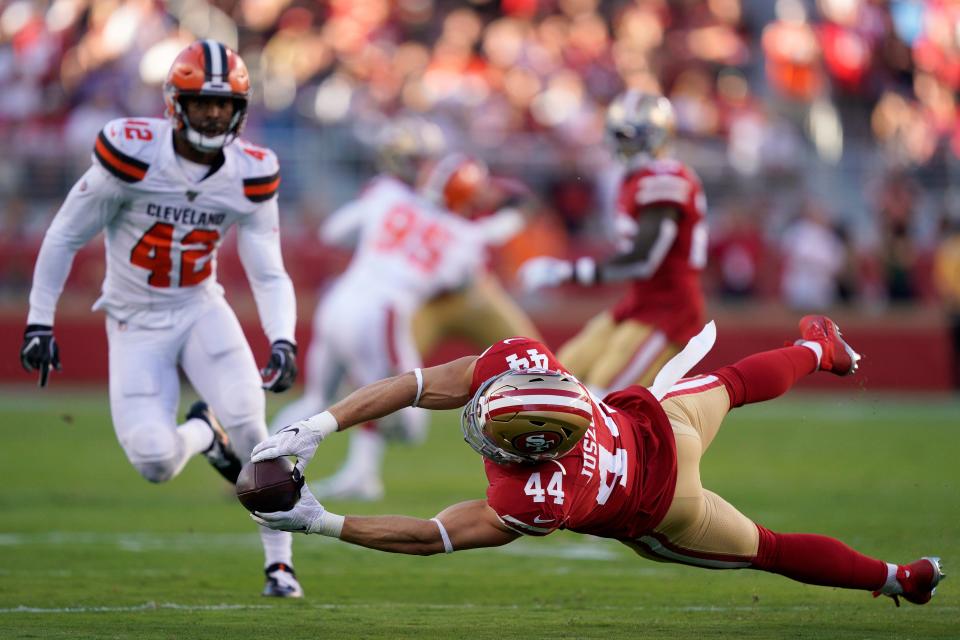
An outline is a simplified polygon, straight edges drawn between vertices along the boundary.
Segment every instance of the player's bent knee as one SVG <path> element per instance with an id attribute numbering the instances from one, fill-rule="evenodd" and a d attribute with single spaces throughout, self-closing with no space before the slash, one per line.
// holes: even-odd
<path id="1" fill-rule="evenodd" d="M 265 399 L 264 394 L 258 383 L 252 385 L 245 381 L 231 383 L 225 383 L 222 390 L 221 402 L 217 403 L 217 415 L 222 424 L 228 428 L 232 425 L 239 424 L 263 419 L 265 412 Z"/>
<path id="2" fill-rule="evenodd" d="M 177 467 L 174 460 L 163 460 L 165 461 L 133 462 L 134 466 L 143 478 L 152 483 L 164 483 L 170 480 L 176 475 Z"/>
<path id="3" fill-rule="evenodd" d="M 181 455 L 180 444 L 174 431 L 160 426 L 144 426 L 138 428 L 130 434 L 125 447 L 130 462 L 147 481 L 155 483 L 165 482 L 173 478 L 179 469 Z"/>

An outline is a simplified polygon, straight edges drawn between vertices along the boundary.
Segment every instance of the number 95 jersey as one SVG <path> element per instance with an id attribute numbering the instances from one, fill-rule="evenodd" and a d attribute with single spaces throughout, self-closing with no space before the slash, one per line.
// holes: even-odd
<path id="1" fill-rule="evenodd" d="M 632 386 L 601 399 L 593 398 L 593 422 L 578 445 L 563 457 L 535 464 L 498 464 L 485 459 L 485 469 L 488 480 L 487 501 L 506 526 L 521 534 L 543 536 L 560 529 L 619 539 L 633 539 L 655 527 L 663 518 L 672 501 L 676 480 L 676 450 L 672 428 L 658 401 L 644 387 Z M 509 369 L 544 368 L 568 372 L 541 342 L 525 338 L 510 338 L 490 346 L 476 362 L 471 393 L 475 392 L 486 380 Z"/>
<path id="2" fill-rule="evenodd" d="M 216 253 L 228 228 L 235 223 L 270 225 L 262 231 L 277 234 L 276 220 L 259 212 L 274 196 L 280 183 L 278 163 L 272 151 L 238 140 L 223 149 L 222 166 L 213 165 L 207 175 L 189 175 L 183 168 L 190 163 L 177 158 L 173 145 L 171 124 L 164 119 L 118 119 L 108 123 L 97 137 L 93 153 L 94 167 L 75 187 L 70 196 L 92 200 L 89 215 L 100 215 L 105 232 L 107 273 L 98 307 L 117 308 L 125 306 L 159 308 L 180 306 L 199 296 L 223 293 L 215 278 Z M 94 173 L 98 167 L 114 179 Z M 276 204 L 270 201 L 269 205 L 275 216 Z M 263 220 L 251 219 L 259 215 Z"/>

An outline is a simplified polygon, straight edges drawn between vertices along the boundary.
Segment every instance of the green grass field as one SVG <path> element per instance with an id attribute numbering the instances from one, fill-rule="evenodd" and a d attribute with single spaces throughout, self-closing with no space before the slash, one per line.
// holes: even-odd
<path id="1" fill-rule="evenodd" d="M 0 391 L 2 489 L 0 500 L 0 638 L 472 638 L 960 638 L 960 581 L 947 580 L 929 606 L 895 608 L 890 599 L 875 600 L 865 593 L 806 586 L 756 571 L 713 572 L 646 561 L 614 542 L 565 533 L 518 541 L 504 548 L 425 558 L 386 555 L 315 536 L 296 538 L 295 563 L 308 597 L 298 602 L 260 598 L 262 558 L 255 529 L 224 483 L 198 458 L 168 485 L 149 485 L 128 465 L 113 435 L 105 392 L 38 391 L 27 387 Z M 797 394 L 770 404 L 742 409 L 730 416 L 705 461 L 704 483 L 774 530 L 833 534 L 865 553 L 900 562 L 935 553 L 943 557 L 947 573 L 960 562 L 960 404 L 943 399 L 891 400 L 878 397 L 808 396 Z M 331 503 L 326 506 L 339 513 L 404 513 L 429 517 L 448 504 L 484 494 L 481 460 L 460 440 L 455 414 L 440 414 L 425 447 L 392 449 L 387 456 L 387 501 L 374 505 Z M 309 469 L 316 478 L 335 469 L 348 439 L 342 435 L 326 442 Z"/>

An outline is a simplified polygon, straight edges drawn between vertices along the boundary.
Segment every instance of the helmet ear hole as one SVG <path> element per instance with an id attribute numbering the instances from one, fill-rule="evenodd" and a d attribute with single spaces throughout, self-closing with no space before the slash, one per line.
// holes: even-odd
<path id="1" fill-rule="evenodd" d="M 573 434 L 573 430 L 570 429 L 566 427 L 561 427 L 561 429 L 564 433 L 567 438 L 568 438 Z"/>

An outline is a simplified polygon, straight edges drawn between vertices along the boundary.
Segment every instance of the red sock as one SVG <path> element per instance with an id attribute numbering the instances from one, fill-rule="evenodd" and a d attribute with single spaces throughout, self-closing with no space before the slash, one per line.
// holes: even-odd
<path id="1" fill-rule="evenodd" d="M 886 581 L 887 567 L 885 562 L 861 554 L 838 540 L 826 536 L 811 534 L 786 534 L 776 533 L 758 525 L 760 540 L 758 553 L 753 562 L 752 568 L 778 574 L 808 584 L 867 590 L 879 590 Z"/>
<path id="2" fill-rule="evenodd" d="M 778 397 L 787 391 L 802 377 L 815 371 L 817 366 L 817 357 L 810 349 L 800 346 L 792 346 L 751 355 L 736 363 L 713 372 L 726 386 L 732 407 L 763 401 Z"/>

